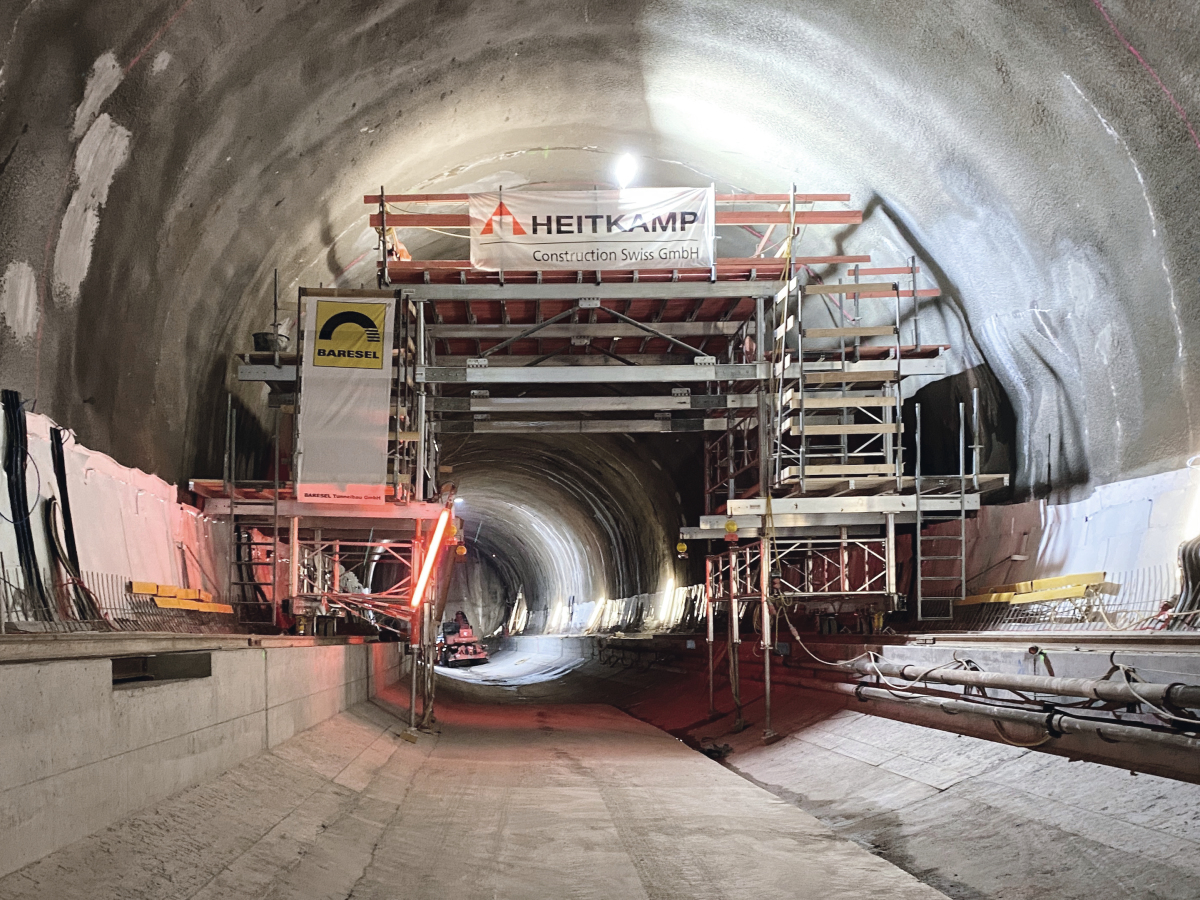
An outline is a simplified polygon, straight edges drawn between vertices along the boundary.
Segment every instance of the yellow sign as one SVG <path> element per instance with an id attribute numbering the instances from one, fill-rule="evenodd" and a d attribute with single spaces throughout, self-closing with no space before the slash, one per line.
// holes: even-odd
<path id="1" fill-rule="evenodd" d="M 313 362 L 314 366 L 349 368 L 383 369 L 385 354 L 391 349 L 384 347 L 383 336 L 385 332 L 387 304 L 318 300 L 316 314 L 316 337 L 313 350 Z"/>

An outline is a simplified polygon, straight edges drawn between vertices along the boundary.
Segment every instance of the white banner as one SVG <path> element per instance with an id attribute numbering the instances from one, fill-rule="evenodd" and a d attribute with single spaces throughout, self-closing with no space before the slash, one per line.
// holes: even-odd
<path id="1" fill-rule="evenodd" d="M 332 502 L 384 502 L 387 479 L 387 457 L 391 404 L 392 356 L 395 301 L 387 300 L 364 302 L 309 298 L 304 313 L 303 355 L 298 431 L 296 488 L 297 499 Z"/>
<path id="2" fill-rule="evenodd" d="M 553 192 L 511 191 L 470 194 L 471 260 L 473 267 L 486 270 L 610 269 L 691 268 L 714 265 L 714 191 L 710 188 L 647 188 L 605 191 Z"/>

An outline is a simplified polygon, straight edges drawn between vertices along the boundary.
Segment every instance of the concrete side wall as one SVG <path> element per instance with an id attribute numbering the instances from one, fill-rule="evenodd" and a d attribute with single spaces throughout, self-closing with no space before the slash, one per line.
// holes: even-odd
<path id="1" fill-rule="evenodd" d="M 371 696 L 398 678 L 398 644 L 345 645 L 213 651 L 211 678 L 113 687 L 110 659 L 61 660 L 0 666 L 0 821 L 0 875 L 6 874 L 144 807 L 212 777 Z"/>

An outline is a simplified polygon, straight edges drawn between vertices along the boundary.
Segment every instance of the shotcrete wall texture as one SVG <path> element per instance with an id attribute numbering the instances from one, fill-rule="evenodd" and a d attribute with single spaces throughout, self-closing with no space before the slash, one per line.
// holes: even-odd
<path id="1" fill-rule="evenodd" d="M 0 7 L 0 382 L 38 398 L 38 409 L 77 429 L 82 442 L 170 479 L 217 471 L 229 355 L 270 320 L 270 270 L 278 266 L 287 299 L 298 284 L 371 282 L 374 242 L 360 197 L 382 183 L 391 191 L 608 184 L 617 154 L 640 157 L 639 184 L 708 184 L 744 190 L 849 190 L 868 215 L 860 227 L 806 229 L 799 252 L 869 252 L 886 265 L 916 254 L 944 296 L 922 313 L 922 339 L 951 343 L 957 370 L 989 369 L 1013 408 L 1018 496 L 1049 478 L 1057 496 L 1079 498 L 1099 483 L 1178 468 L 1195 449 L 1200 233 L 1193 210 L 1200 167 L 1200 43 L 1192 0 L 1051 0 L 1039 4 L 942 0 L 755 0 L 480 0 L 367 2 L 171 0 L 134 5 L 45 0 Z M 582 511 L 613 490 L 615 472 L 635 458 L 621 442 L 596 442 L 571 466 L 552 454 L 467 467 L 482 512 L 534 519 L 542 507 L 511 485 L 546 481 L 546 497 L 572 494 L 558 558 L 549 539 L 513 532 L 496 543 L 521 552 L 514 569 L 579 564 L 553 592 L 621 590 L 665 566 L 602 516 L 587 523 Z M 430 234 L 410 240 L 415 255 L 463 255 L 461 241 Z M 737 256 L 749 236 L 727 235 L 719 252 Z M 659 476 L 644 470 L 631 484 L 652 484 Z M 679 512 L 670 500 L 659 517 L 669 523 Z M 243 401 L 259 409 L 263 399 L 247 389 Z M 585 466 L 594 477 L 566 485 Z"/>

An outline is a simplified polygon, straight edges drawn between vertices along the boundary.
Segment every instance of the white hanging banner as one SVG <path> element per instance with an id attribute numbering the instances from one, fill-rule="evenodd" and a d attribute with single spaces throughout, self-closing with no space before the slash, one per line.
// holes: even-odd
<path id="1" fill-rule="evenodd" d="M 388 443 L 391 407 L 392 356 L 395 300 L 363 301 L 308 298 L 304 314 L 303 355 L 299 404 L 296 488 L 297 499 L 330 502 L 384 502 L 387 479 Z"/>
<path id="2" fill-rule="evenodd" d="M 714 264 L 714 190 L 710 188 L 645 188 L 618 190 L 566 192 L 512 191 L 469 194 L 472 266 L 482 270 L 617 269 L 680 268 L 709 267 Z"/>

